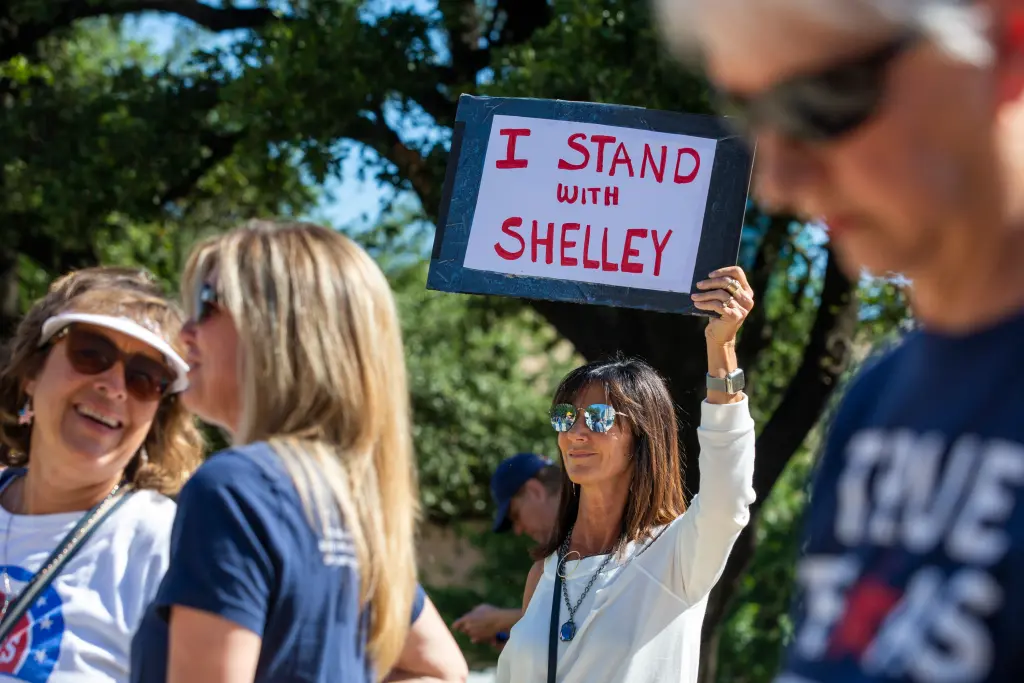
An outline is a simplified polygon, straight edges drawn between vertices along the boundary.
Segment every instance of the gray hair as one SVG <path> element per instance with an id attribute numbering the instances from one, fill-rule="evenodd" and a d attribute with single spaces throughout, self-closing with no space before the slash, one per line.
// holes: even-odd
<path id="1" fill-rule="evenodd" d="M 806 17 L 811 23 L 852 33 L 891 32 L 904 29 L 915 30 L 927 35 L 954 57 L 978 65 L 990 63 L 994 58 L 994 50 L 988 38 L 989 15 L 978 3 L 965 0 L 653 0 L 655 14 L 661 34 L 671 50 L 679 57 L 692 60 L 700 54 L 706 26 L 701 26 L 710 3 L 716 11 L 727 12 L 733 22 L 761 22 L 766 11 L 785 9 Z M 764 29 L 760 24 L 752 24 L 759 29 Z"/>

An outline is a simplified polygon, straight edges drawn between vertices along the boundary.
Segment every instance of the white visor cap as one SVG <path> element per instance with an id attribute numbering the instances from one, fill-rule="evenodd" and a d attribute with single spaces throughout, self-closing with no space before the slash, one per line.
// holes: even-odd
<path id="1" fill-rule="evenodd" d="M 69 312 L 54 316 L 46 320 L 43 324 L 41 332 L 40 346 L 45 345 L 56 334 L 72 323 L 81 323 L 114 330 L 144 342 L 164 355 L 176 377 L 167 391 L 171 393 L 177 393 L 185 390 L 188 386 L 188 376 L 189 366 L 163 338 L 131 319 L 118 316 Z"/>

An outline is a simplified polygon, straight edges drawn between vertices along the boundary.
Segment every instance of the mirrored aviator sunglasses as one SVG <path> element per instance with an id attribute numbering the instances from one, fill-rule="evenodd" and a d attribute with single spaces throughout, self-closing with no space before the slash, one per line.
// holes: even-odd
<path id="1" fill-rule="evenodd" d="M 774 130 L 792 140 L 814 143 L 834 140 L 854 131 L 875 116 L 882 104 L 888 83 L 889 68 L 894 60 L 915 44 L 920 36 L 915 33 L 905 33 L 869 52 L 813 73 L 804 74 L 784 81 L 762 93 L 749 97 L 718 90 L 714 95 L 717 110 L 743 135 L 752 139 L 757 130 L 763 128 Z"/>
<path id="2" fill-rule="evenodd" d="M 598 433 L 607 433 L 614 425 L 617 412 L 612 406 L 604 404 L 593 404 L 580 409 L 571 404 L 557 404 L 550 410 L 550 418 L 551 424 L 555 431 L 560 433 L 569 431 L 573 426 L 578 418 L 579 412 L 583 413 L 586 426 L 592 431 Z"/>
<path id="3" fill-rule="evenodd" d="M 114 341 L 102 334 L 73 325 L 66 328 L 54 336 L 53 344 L 62 338 L 66 339 L 66 352 L 69 363 L 76 372 L 85 375 L 98 375 L 108 370 L 121 360 L 124 366 L 125 388 L 130 395 L 141 401 L 155 401 L 165 395 L 172 382 L 174 375 L 165 364 L 147 355 L 140 353 L 126 353 L 119 348 Z"/>

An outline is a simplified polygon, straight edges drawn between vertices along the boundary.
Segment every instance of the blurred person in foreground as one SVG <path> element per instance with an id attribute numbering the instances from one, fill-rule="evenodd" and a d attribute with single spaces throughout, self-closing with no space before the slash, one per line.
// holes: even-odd
<path id="1" fill-rule="evenodd" d="M 497 664 L 497 683 L 537 683 L 551 679 L 564 683 L 693 683 L 697 680 L 701 630 L 709 594 L 720 577 L 736 539 L 749 520 L 749 507 L 753 501 L 754 426 L 735 353 L 736 336 L 754 305 L 753 293 L 742 269 L 732 265 L 709 274 L 692 296 L 698 309 L 716 313 L 706 326 L 707 392 L 698 429 L 700 490 L 686 506 L 676 407 L 664 379 L 647 362 L 626 358 L 593 361 L 572 371 L 562 380 L 553 398 L 550 417 L 560 451 L 562 487 L 554 530 L 533 554 L 536 560 L 526 579 L 523 617 L 513 628 Z"/>
<path id="2" fill-rule="evenodd" d="M 418 500 L 411 437 L 409 397 L 400 328 L 393 297 L 385 276 L 364 250 L 338 232 L 312 224 L 254 221 L 197 245 L 190 256 L 181 282 L 191 318 L 182 333 L 191 367 L 184 403 L 205 421 L 225 429 L 234 445 L 211 456 L 182 489 L 171 541 L 171 564 L 132 646 L 132 681 L 202 683 L 307 681 L 325 683 L 411 680 L 462 681 L 467 677 L 466 663 L 438 612 L 417 586 L 414 545 Z"/>
<path id="3" fill-rule="evenodd" d="M 538 543 L 546 542 L 556 525 L 561 479 L 559 467 L 550 460 L 533 453 L 519 453 L 502 461 L 493 473 L 490 486 L 497 513 L 492 527 L 493 533 L 503 533 L 512 530 L 517 535 L 527 535 Z M 509 631 L 522 616 L 522 608 L 502 608 L 487 604 L 480 604 L 454 622 L 453 629 L 465 633 L 473 643 L 491 643 L 501 648 L 507 640 Z"/>
<path id="4" fill-rule="evenodd" d="M 877 274 L 900 273 L 912 281 L 913 310 L 921 326 L 886 355 L 870 363 L 848 390 L 833 424 L 815 478 L 798 568 L 794 634 L 781 682 L 909 681 L 986 682 L 1024 680 L 1024 625 L 1019 621 L 1024 601 L 1024 273 L 1024 1 L 965 2 L 929 0 L 659 0 L 660 24 L 681 55 L 697 47 L 725 112 L 757 139 L 756 189 L 765 205 L 826 223 L 835 254 L 852 280 L 865 269 Z"/>
<path id="5" fill-rule="evenodd" d="M 28 682 L 53 680 L 128 681 L 131 639 L 167 568 L 175 504 L 170 498 L 199 463 L 203 445 L 194 421 L 178 400 L 186 383 L 187 365 L 174 347 L 185 317 L 146 271 L 120 268 L 89 268 L 60 277 L 24 316 L 8 345 L 6 361 L 0 373 L 0 431 L 5 469 L 0 476 L 0 610 L 4 623 L 17 619 L 0 647 L 0 673 Z M 64 543 L 86 530 L 89 518 L 97 524 L 72 553 Z M 50 566 L 57 567 L 49 584 L 38 593 L 32 588 Z M 50 558 L 69 557 L 61 567 Z"/>

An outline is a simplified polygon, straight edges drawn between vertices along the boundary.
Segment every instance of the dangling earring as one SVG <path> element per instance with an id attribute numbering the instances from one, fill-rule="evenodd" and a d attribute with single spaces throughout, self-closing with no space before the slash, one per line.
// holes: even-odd
<path id="1" fill-rule="evenodd" d="M 34 412 L 31 405 L 31 399 L 29 398 L 24 405 L 18 412 L 18 425 L 30 425 L 34 418 Z"/>
<path id="2" fill-rule="evenodd" d="M 149 463 L 148 453 L 144 445 L 139 452 L 139 456 L 140 466 L 145 466 Z"/>

